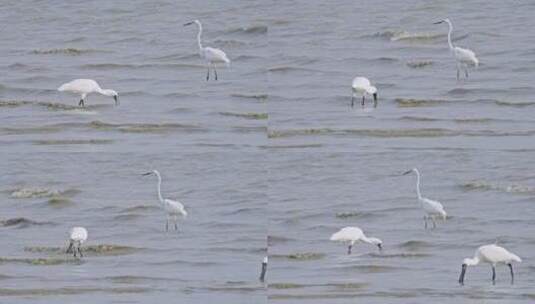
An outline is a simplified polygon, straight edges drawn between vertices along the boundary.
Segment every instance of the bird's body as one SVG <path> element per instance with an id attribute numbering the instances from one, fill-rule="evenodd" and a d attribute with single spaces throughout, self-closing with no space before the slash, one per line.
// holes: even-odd
<path id="1" fill-rule="evenodd" d="M 88 234 L 87 230 L 83 227 L 75 227 L 70 230 L 69 237 L 69 246 L 66 252 L 66 253 L 70 253 L 72 252 L 75 258 L 77 256 L 77 252 L 79 253 L 80 257 L 84 257 L 83 256 L 81 249 L 81 245 L 87 240 Z"/>
<path id="2" fill-rule="evenodd" d="M 215 80 L 218 79 L 216 67 L 216 64 L 221 63 L 228 65 L 230 65 L 230 61 L 227 56 L 225 52 L 220 49 L 209 47 L 203 47 L 201 39 L 202 31 L 202 23 L 198 20 L 194 20 L 183 25 L 187 26 L 195 23 L 198 27 L 199 31 L 198 32 L 197 39 L 199 50 L 200 57 L 206 61 L 207 67 L 207 75 L 206 80 L 209 80 L 210 73 L 210 69 L 212 66 L 214 70 Z"/>
<path id="3" fill-rule="evenodd" d="M 468 77 L 468 70 L 469 66 L 473 66 L 478 67 L 479 65 L 479 60 L 473 51 L 465 48 L 458 47 L 453 45 L 451 37 L 453 28 L 451 21 L 447 18 L 434 24 L 438 24 L 446 22 L 449 26 L 448 37 L 448 44 L 451 51 L 456 61 L 457 75 L 458 81 L 460 77 L 460 69 L 464 70 L 466 79 Z"/>
<path id="4" fill-rule="evenodd" d="M 161 206 L 165 210 L 167 214 L 166 227 L 166 231 L 168 231 L 169 220 L 173 218 L 175 230 L 178 230 L 178 216 L 186 217 L 187 213 L 184 207 L 180 202 L 168 199 L 163 199 L 161 192 L 161 183 L 162 181 L 160 173 L 156 170 L 152 170 L 154 171 L 143 174 L 148 175 L 153 174 L 157 176 L 158 180 L 157 188 L 158 192 L 158 196 Z"/>
<path id="5" fill-rule="evenodd" d="M 480 263 L 487 263 L 491 265 L 492 269 L 492 278 L 493 284 L 495 281 L 495 268 L 497 264 L 503 264 L 507 265 L 510 269 L 511 277 L 511 283 L 515 282 L 514 281 L 514 274 L 512 266 L 512 262 L 521 262 L 520 257 L 510 252 L 506 249 L 502 247 L 495 244 L 488 245 L 484 245 L 479 247 L 476 251 L 473 258 L 467 258 L 463 260 L 462 269 L 461 274 L 459 278 L 459 283 L 464 285 L 464 278 L 467 266 L 474 266 Z"/>
<path id="6" fill-rule="evenodd" d="M 382 242 L 380 239 L 372 237 L 367 237 L 359 227 L 346 227 L 333 234 L 330 238 L 331 241 L 335 241 L 342 242 L 348 244 L 348 254 L 351 254 L 351 250 L 353 245 L 358 242 L 363 242 L 376 245 L 381 251 L 382 247 Z"/>
<path id="7" fill-rule="evenodd" d="M 62 84 L 58 89 L 58 91 L 63 92 L 70 92 L 80 94 L 81 100 L 80 98 L 79 106 L 83 106 L 88 94 L 93 93 L 98 93 L 107 96 L 113 97 L 115 101 L 116 105 L 118 105 L 118 95 L 116 91 L 108 89 L 102 89 L 98 83 L 94 80 L 90 79 L 76 79 L 69 82 Z"/>
<path id="8" fill-rule="evenodd" d="M 354 98 L 358 96 L 355 95 L 360 94 L 362 97 L 362 106 L 364 106 L 365 98 L 366 95 L 372 95 L 374 99 L 374 106 L 377 106 L 377 88 L 371 85 L 370 80 L 364 77 L 355 77 L 352 82 L 352 94 L 351 105 L 353 108 L 354 104 Z"/>
<path id="9" fill-rule="evenodd" d="M 418 201 L 420 204 L 425 214 L 424 217 L 424 224 L 427 229 L 427 219 L 430 218 L 433 224 L 433 228 L 437 227 L 435 219 L 437 217 L 442 217 L 444 221 L 447 216 L 443 206 L 440 202 L 426 198 L 421 195 L 420 188 L 420 174 L 417 168 L 408 171 L 403 174 L 404 175 L 408 174 L 412 172 L 416 173 L 417 176 L 416 189 Z"/>

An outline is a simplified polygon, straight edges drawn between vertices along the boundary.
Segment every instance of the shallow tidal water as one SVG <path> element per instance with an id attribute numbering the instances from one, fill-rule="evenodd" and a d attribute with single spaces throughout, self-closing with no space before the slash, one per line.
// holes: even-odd
<path id="1" fill-rule="evenodd" d="M 454 301 L 458 303 L 532 303 L 535 299 L 535 235 L 535 134 L 533 73 L 535 66 L 534 4 L 527 0 L 508 3 L 482 1 L 336 1 L 217 1 L 48 2 L 24 1 L 0 3 L 3 25 L 0 49 L 0 236 L 0 303 L 142 303 L 171 300 L 180 303 L 421 303 Z M 515 285 L 510 285 L 508 267 L 497 266 L 497 285 L 492 285 L 489 265 L 468 268 L 464 287 L 457 283 L 463 257 L 471 257 L 478 246 L 496 242 L 523 258 L 515 267 Z M 447 26 L 431 24 L 448 16 L 454 24 L 454 43 L 474 50 L 482 63 L 466 80 L 456 81 L 454 61 L 447 49 Z M 219 81 L 205 81 L 206 70 L 197 53 L 196 28 L 181 25 L 198 17 L 203 23 L 203 44 L 224 49 L 233 64 L 218 69 Z M 94 78 L 104 87 L 118 91 L 121 104 L 117 108 L 109 97 L 90 95 L 85 108 L 78 108 L 78 96 L 59 93 L 56 88 L 73 78 Z M 422 195 L 442 202 L 449 216 L 434 229 L 425 230 L 421 211 L 416 200 L 415 175 L 400 175 L 415 166 L 422 172 Z M 190 215 L 179 222 L 179 232 L 165 232 L 165 213 L 157 206 L 156 177 L 140 175 L 155 168 L 163 174 L 162 194 L 182 202 Z M 352 255 L 346 255 L 346 246 L 328 241 L 331 234 L 346 226 L 359 226 L 369 235 L 383 239 L 384 251 L 362 243 L 354 246 Z M 356 76 L 368 76 L 379 90 L 379 106 L 350 107 L 351 80 Z M 84 259 L 78 261 L 64 254 L 68 230 L 77 224 L 89 230 Z M 266 283 L 259 282 L 260 263 L 267 252 L 270 257 Z"/>

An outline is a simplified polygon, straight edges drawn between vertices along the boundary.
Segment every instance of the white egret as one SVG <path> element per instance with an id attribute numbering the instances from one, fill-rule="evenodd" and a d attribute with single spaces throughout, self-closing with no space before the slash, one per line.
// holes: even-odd
<path id="1" fill-rule="evenodd" d="M 374 99 L 374 107 L 378 106 L 377 105 L 377 89 L 376 87 L 371 85 L 370 80 L 364 77 L 356 77 L 353 79 L 352 86 L 352 92 L 351 105 L 353 108 L 354 104 L 354 98 L 357 97 L 356 94 L 361 94 L 362 98 L 362 106 L 364 106 L 365 100 L 365 96 L 368 95 L 372 95 Z"/>
<path id="2" fill-rule="evenodd" d="M 199 30 L 198 32 L 197 39 L 199 50 L 200 57 L 206 61 L 207 67 L 207 73 L 206 80 L 209 80 L 210 72 L 210 67 L 213 66 L 215 78 L 216 81 L 218 79 L 216 67 L 216 63 L 224 63 L 229 67 L 230 61 L 225 53 L 220 49 L 209 47 L 203 47 L 201 41 L 202 29 L 202 25 L 199 20 L 195 20 L 184 24 L 184 26 L 188 26 L 192 24 L 197 24 Z"/>
<path id="3" fill-rule="evenodd" d="M 78 106 L 84 106 L 84 102 L 88 94 L 93 93 L 98 93 L 106 96 L 113 97 L 115 101 L 115 105 L 119 104 L 118 98 L 118 94 L 116 91 L 109 89 L 102 89 L 96 81 L 91 79 L 76 79 L 66 83 L 62 84 L 58 89 L 58 91 L 63 92 L 71 92 L 76 93 L 82 95 Z"/>
<path id="4" fill-rule="evenodd" d="M 452 30 L 453 32 L 453 27 L 451 22 L 448 18 L 434 23 L 435 24 L 447 23 L 449 27 L 448 36 L 448 42 L 450 50 L 454 56 L 456 61 L 457 73 L 457 81 L 460 77 L 460 73 L 461 67 L 465 73 L 465 77 L 468 78 L 468 66 L 474 65 L 472 66 L 478 67 L 479 61 L 474 52 L 471 50 L 459 47 L 453 45 L 451 38 Z"/>
<path id="5" fill-rule="evenodd" d="M 158 180 L 157 188 L 158 192 L 158 196 L 160 203 L 162 207 L 167 213 L 166 227 L 166 231 L 169 231 L 168 227 L 170 218 L 173 218 L 175 230 L 178 230 L 178 216 L 180 215 L 186 218 L 187 213 L 184 207 L 180 202 L 168 199 L 163 199 L 161 192 L 161 185 L 162 179 L 160 174 L 156 169 L 151 172 L 146 173 L 142 175 L 151 175 L 153 174 L 157 176 Z"/>
<path id="6" fill-rule="evenodd" d="M 436 224 L 435 219 L 436 216 L 441 216 L 445 220 L 447 215 L 441 203 L 427 198 L 422 197 L 420 190 L 420 174 L 417 168 L 412 169 L 402 174 L 406 175 L 412 172 L 416 173 L 417 178 L 416 189 L 418 200 L 422 206 L 425 213 L 424 218 L 424 225 L 427 230 L 427 219 L 430 218 L 433 224 L 433 228 L 436 228 Z"/>
<path id="7" fill-rule="evenodd" d="M 81 258 L 83 255 L 81 249 L 81 245 L 87 240 L 88 234 L 87 230 L 83 227 L 75 227 L 70 230 L 69 246 L 66 252 L 67 253 L 73 253 L 74 257 L 77 257 L 77 250 Z"/>
<path id="8" fill-rule="evenodd" d="M 260 281 L 264 282 L 265 278 L 266 271 L 267 271 L 268 258 L 266 255 L 263 260 L 261 268 Z"/>
<path id="9" fill-rule="evenodd" d="M 356 227 L 346 227 L 333 234 L 330 238 L 331 241 L 337 241 L 341 242 L 348 243 L 348 254 L 351 254 L 352 246 L 357 242 L 364 242 L 375 245 L 381 250 L 382 248 L 382 242 L 380 239 L 372 237 L 367 237 L 360 228 Z"/>
<path id="10" fill-rule="evenodd" d="M 495 282 L 496 275 L 495 271 L 496 264 L 505 264 L 509 267 L 511 276 L 511 284 L 515 283 L 514 282 L 514 274 L 513 269 L 512 262 L 521 262 L 520 257 L 510 252 L 504 248 L 495 244 L 480 246 L 476 251 L 473 258 L 467 258 L 463 260 L 462 268 L 461 273 L 459 279 L 459 283 L 464 286 L 464 278 L 467 266 L 473 266 L 477 265 L 481 262 L 487 263 L 491 265 L 492 269 L 492 279 L 493 285 Z"/>

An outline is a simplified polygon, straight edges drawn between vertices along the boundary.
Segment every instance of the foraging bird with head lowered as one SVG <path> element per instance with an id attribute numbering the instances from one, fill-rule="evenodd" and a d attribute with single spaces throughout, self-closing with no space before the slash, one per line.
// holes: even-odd
<path id="1" fill-rule="evenodd" d="M 377 105 L 377 89 L 376 87 L 371 85 L 370 81 L 367 78 L 363 77 L 357 77 L 353 79 L 352 84 L 352 93 L 351 104 L 352 108 L 354 105 L 354 98 L 357 97 L 356 94 L 361 94 L 362 98 L 362 102 L 361 103 L 363 107 L 365 103 L 365 96 L 368 95 L 372 95 L 374 100 L 374 107 L 378 106 Z"/>
<path id="2" fill-rule="evenodd" d="M 166 231 L 169 231 L 168 227 L 170 218 L 173 218 L 175 230 L 179 231 L 178 230 L 178 216 L 186 217 L 187 213 L 184 207 L 180 202 L 168 199 L 163 199 L 161 192 L 161 185 L 162 179 L 160 174 L 157 170 L 153 170 L 142 175 L 156 175 L 158 179 L 157 189 L 158 191 L 158 196 L 161 206 L 165 210 L 167 214 L 166 227 Z"/>
<path id="3" fill-rule="evenodd" d="M 200 57 L 206 61 L 207 67 L 207 74 L 206 79 L 208 82 L 210 75 L 210 69 L 212 66 L 214 70 L 215 80 L 218 80 L 216 65 L 218 63 L 224 63 L 228 66 L 230 65 L 230 61 L 227 56 L 225 52 L 220 49 L 209 47 L 203 47 L 201 41 L 202 29 L 202 25 L 199 20 L 195 20 L 184 24 L 184 26 L 188 26 L 193 24 L 197 25 L 199 30 L 198 32 L 197 39 L 199 50 Z"/>
<path id="4" fill-rule="evenodd" d="M 87 230 L 83 227 L 75 227 L 70 230 L 69 241 L 69 246 L 67 250 L 66 249 L 66 253 L 70 253 L 72 252 L 74 257 L 77 257 L 77 253 L 78 251 L 80 257 L 84 257 L 83 256 L 81 248 L 82 243 L 83 243 L 87 240 L 88 234 Z"/>
<path id="5" fill-rule="evenodd" d="M 464 279 L 467 267 L 477 265 L 481 262 L 487 263 L 491 265 L 492 269 L 492 281 L 494 285 L 495 283 L 496 276 L 495 269 L 497 264 L 505 264 L 509 267 L 511 276 L 511 284 L 515 283 L 514 282 L 514 274 L 513 269 L 512 262 L 522 262 L 521 258 L 502 247 L 495 244 L 480 246 L 476 251 L 473 258 L 466 258 L 463 260 L 461 272 L 459 279 L 459 283 L 464 286 Z"/>
<path id="6" fill-rule="evenodd" d="M 333 234 L 330 238 L 331 241 L 343 242 L 348 244 L 348 254 L 351 254 L 352 248 L 353 245 L 358 242 L 363 242 L 375 245 L 382 251 L 382 242 L 380 239 L 373 237 L 367 237 L 359 227 L 346 227 Z"/>
<path id="7" fill-rule="evenodd" d="M 442 204 L 440 202 L 436 201 L 426 198 L 422 197 L 420 190 L 420 174 L 417 168 L 414 168 L 402 174 L 405 175 L 409 174 L 413 172 L 416 173 L 417 178 L 416 187 L 417 196 L 418 200 L 422 207 L 425 213 L 424 218 L 424 225 L 427 230 L 427 219 L 430 218 L 433 224 L 433 228 L 436 228 L 436 224 L 435 217 L 440 215 L 445 221 L 447 214 L 444 209 Z"/>
<path id="8" fill-rule="evenodd" d="M 449 27 L 448 36 L 448 42 L 449 48 L 453 55 L 456 61 L 457 75 L 457 80 L 461 79 L 460 78 L 460 70 L 463 69 L 465 73 L 465 77 L 468 78 L 468 67 L 471 66 L 479 67 L 479 60 L 475 54 L 472 50 L 459 47 L 453 45 L 451 37 L 452 32 L 453 28 L 451 21 L 447 18 L 446 19 L 433 23 L 436 24 L 447 23 Z"/>
<path id="9" fill-rule="evenodd" d="M 79 94 L 81 98 L 78 105 L 83 107 L 88 94 L 93 93 L 98 93 L 106 96 L 113 97 L 115 101 L 115 105 L 119 104 L 118 98 L 118 94 L 116 91 L 109 89 L 102 89 L 96 81 L 91 79 L 75 79 L 75 80 L 62 84 L 58 89 L 58 91 L 63 92 L 70 92 L 74 93 Z"/>

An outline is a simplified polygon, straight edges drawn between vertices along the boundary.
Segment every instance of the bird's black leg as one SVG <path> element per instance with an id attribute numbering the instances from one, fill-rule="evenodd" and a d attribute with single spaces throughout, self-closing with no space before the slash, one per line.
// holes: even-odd
<path id="1" fill-rule="evenodd" d="M 210 72 L 210 67 L 208 64 L 207 69 L 207 74 L 206 79 L 208 82 L 209 78 Z"/>
<path id="2" fill-rule="evenodd" d="M 424 221 L 424 229 L 427 229 L 427 216 L 425 216 L 423 217 Z"/>
<path id="3" fill-rule="evenodd" d="M 217 69 L 216 71 L 216 66 L 214 63 L 213 69 L 214 67 L 215 80 L 218 80 Z"/>
<path id="4" fill-rule="evenodd" d="M 353 245 L 349 245 L 348 248 L 348 255 L 351 254 L 352 246 Z"/>
<path id="5" fill-rule="evenodd" d="M 84 107 L 84 99 L 81 99 L 79 102 L 79 106 Z"/>
<path id="6" fill-rule="evenodd" d="M 514 275 L 513 268 L 511 263 L 510 263 L 508 264 L 507 264 L 510 270 L 511 276 L 511 284 L 514 284 Z"/>
<path id="7" fill-rule="evenodd" d="M 459 81 L 460 77 L 460 71 L 458 65 L 457 67 L 457 81 Z"/>
<path id="8" fill-rule="evenodd" d="M 82 250 L 81 252 L 81 247 L 79 244 L 78 249 L 78 250 L 80 257 L 83 257 Z"/>
<path id="9" fill-rule="evenodd" d="M 469 76 L 468 71 L 468 67 L 465 67 L 465 75 L 467 79 Z"/>
<path id="10" fill-rule="evenodd" d="M 437 228 L 436 227 L 436 222 L 434 216 L 431 216 L 431 218 L 433 225 L 433 229 Z"/>
<path id="11" fill-rule="evenodd" d="M 494 286 L 495 283 L 496 274 L 495 271 L 495 266 L 492 266 L 492 280 Z"/>
<path id="12" fill-rule="evenodd" d="M 351 106 L 353 109 L 354 105 L 354 96 L 352 93 L 351 102 Z"/>
<path id="13" fill-rule="evenodd" d="M 71 251 L 73 247 L 73 242 L 71 241 L 68 248 L 67 247 L 66 253 L 71 253 Z"/>
<path id="14" fill-rule="evenodd" d="M 364 106 L 365 102 L 365 97 L 363 94 L 362 101 L 361 105 Z"/>

